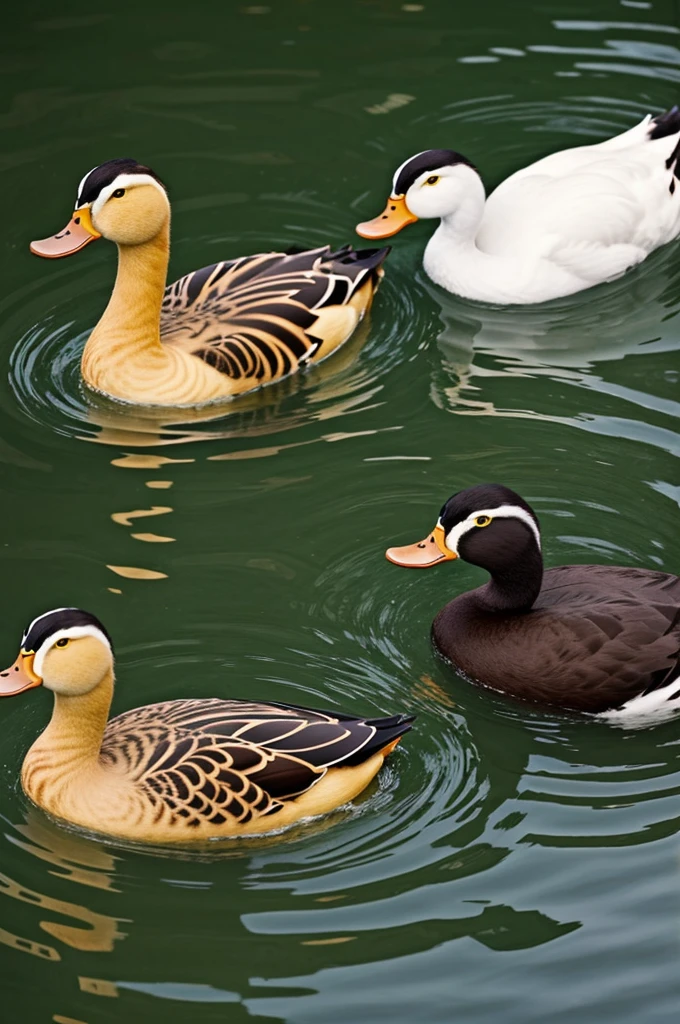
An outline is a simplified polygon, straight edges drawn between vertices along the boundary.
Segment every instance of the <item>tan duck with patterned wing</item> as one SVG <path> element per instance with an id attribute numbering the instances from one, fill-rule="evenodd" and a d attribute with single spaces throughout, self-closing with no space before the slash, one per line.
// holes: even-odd
<path id="1" fill-rule="evenodd" d="M 283 704 L 214 699 L 173 700 L 130 710 L 107 722 L 114 686 L 114 658 L 108 632 L 95 616 L 79 609 L 66 608 L 49 611 L 32 622 L 25 633 L 16 663 L 0 675 L 0 696 L 10 696 L 43 684 L 55 693 L 52 720 L 27 753 L 22 767 L 22 787 L 29 798 L 54 817 L 96 832 L 141 842 L 170 843 L 268 832 L 329 811 L 352 800 L 369 784 L 414 718 L 404 715 L 371 719 Z"/>
<path id="2" fill-rule="evenodd" d="M 370 306 L 389 248 L 354 251 L 349 245 L 333 253 L 328 246 L 303 252 L 270 252 L 217 263 L 188 274 L 166 288 L 170 230 L 170 206 L 166 190 L 153 171 L 131 159 L 114 159 L 93 169 L 80 182 L 73 219 L 60 234 L 30 243 L 32 253 L 49 259 L 71 255 L 102 236 L 118 245 L 118 273 L 109 304 L 86 344 L 80 369 L 88 386 L 115 399 L 144 405 L 179 406 L 198 405 L 245 392 L 283 378 L 310 362 L 318 362 L 332 353 L 350 337 Z"/>

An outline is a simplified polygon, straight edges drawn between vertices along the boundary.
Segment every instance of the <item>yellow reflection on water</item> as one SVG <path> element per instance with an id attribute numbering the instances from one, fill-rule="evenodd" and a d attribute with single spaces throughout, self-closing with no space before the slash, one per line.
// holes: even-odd
<path id="1" fill-rule="evenodd" d="M 38 921 L 40 928 L 69 947 L 84 951 L 111 952 L 116 940 L 125 937 L 126 933 L 118 931 L 118 924 L 124 920 L 97 913 L 79 904 L 53 898 L 23 886 L 4 874 L 0 872 L 0 893 L 37 907 L 44 911 L 72 918 L 83 923 L 86 927 L 76 927 L 47 920 Z"/>
<path id="2" fill-rule="evenodd" d="M 5 832 L 5 838 L 25 853 L 54 866 L 48 873 L 66 881 L 110 892 L 118 892 L 113 883 L 113 875 L 117 858 L 95 845 L 54 827 L 35 812 L 30 810 L 25 823 L 14 826 L 14 832 Z M 118 928 L 126 920 L 95 911 L 79 903 L 54 898 L 22 884 L 4 873 L 0 873 L 0 895 L 28 904 L 45 913 L 81 922 L 77 925 L 42 918 L 38 923 L 40 929 L 68 947 L 89 952 L 111 952 L 116 941 L 127 935 Z M 5 929 L 0 929 L 0 943 L 43 959 L 58 961 L 62 955 L 55 947 L 18 936 Z"/>
<path id="3" fill-rule="evenodd" d="M 123 456 L 111 460 L 111 464 L 120 468 L 152 470 L 170 464 L 192 463 L 196 460 L 192 458 L 186 459 L 173 459 L 168 457 L 146 454 L 128 453 Z"/>
<path id="4" fill-rule="evenodd" d="M 15 935 L 5 929 L 0 927 L 0 943 L 18 951 L 29 953 L 43 959 L 54 961 L 59 961 L 61 958 L 59 953 L 53 947 L 38 943 L 26 938 Z"/>
<path id="5" fill-rule="evenodd" d="M 107 564 L 107 568 L 118 575 L 128 579 L 149 580 L 155 580 L 168 578 L 167 574 L 161 572 L 140 567 L 128 566 L 118 566 Z"/>
<path id="6" fill-rule="evenodd" d="M 91 994 L 110 998 L 119 996 L 119 991 L 117 985 L 113 982 L 104 979 L 100 979 L 83 976 L 79 976 L 78 980 L 81 991 Z"/>
<path id="7" fill-rule="evenodd" d="M 131 526 L 134 519 L 167 514 L 173 511 L 173 508 L 169 506 L 152 506 L 151 508 L 145 509 L 136 509 L 129 512 L 118 512 L 111 515 L 112 520 L 117 523 L 124 526 Z"/>
<path id="8" fill-rule="evenodd" d="M 163 543 L 174 542 L 176 538 L 148 532 L 146 533 L 132 533 L 131 537 L 137 540 L 150 543 Z"/>
<path id="9" fill-rule="evenodd" d="M 25 823 L 14 826 L 15 831 L 25 837 L 21 840 L 11 833 L 6 833 L 5 837 L 10 843 L 37 858 L 47 862 L 60 869 L 49 874 L 95 888 L 118 892 L 114 886 L 112 874 L 115 870 L 116 858 L 98 845 L 90 843 L 40 820 L 38 812 L 30 809 Z"/>

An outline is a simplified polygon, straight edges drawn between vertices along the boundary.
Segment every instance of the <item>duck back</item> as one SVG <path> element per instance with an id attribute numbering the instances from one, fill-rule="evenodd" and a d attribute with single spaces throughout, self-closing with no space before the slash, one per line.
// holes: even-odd
<path id="1" fill-rule="evenodd" d="M 645 569 L 590 565 L 571 565 L 545 570 L 541 592 L 530 611 L 514 613 L 489 611 L 484 602 L 485 585 L 452 601 L 439 613 L 433 624 L 433 641 L 440 652 L 465 676 L 478 683 L 522 699 L 584 712 L 599 713 L 619 709 L 629 701 L 657 691 L 661 700 L 680 702 L 680 685 L 666 690 L 680 675 L 680 577 Z"/>

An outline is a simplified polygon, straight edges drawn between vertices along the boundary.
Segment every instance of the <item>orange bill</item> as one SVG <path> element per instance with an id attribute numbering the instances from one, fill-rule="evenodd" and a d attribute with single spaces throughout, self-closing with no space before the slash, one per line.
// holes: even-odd
<path id="1" fill-rule="evenodd" d="M 447 548 L 445 542 L 445 533 L 443 527 L 438 524 L 427 538 L 417 543 L 400 547 L 389 548 L 386 552 L 386 558 L 394 564 L 406 567 L 423 568 L 430 567 L 458 557 L 455 553 Z"/>
<path id="2" fill-rule="evenodd" d="M 28 689 L 36 687 L 42 684 L 42 679 L 34 672 L 33 667 L 34 653 L 27 654 L 22 651 L 12 666 L 4 671 L 0 672 L 0 697 L 14 695 Z"/>
<path id="3" fill-rule="evenodd" d="M 408 208 L 404 196 L 395 197 L 391 196 L 382 214 L 372 220 L 358 224 L 355 230 L 362 237 L 368 239 L 380 239 L 392 236 L 397 233 L 409 224 L 419 220 Z"/>
<path id="4" fill-rule="evenodd" d="M 91 242 L 102 236 L 93 226 L 89 207 L 84 207 L 75 212 L 72 219 L 62 231 L 45 239 L 32 241 L 30 245 L 30 251 L 34 254 L 46 258 L 57 258 L 67 256 L 79 251 Z"/>

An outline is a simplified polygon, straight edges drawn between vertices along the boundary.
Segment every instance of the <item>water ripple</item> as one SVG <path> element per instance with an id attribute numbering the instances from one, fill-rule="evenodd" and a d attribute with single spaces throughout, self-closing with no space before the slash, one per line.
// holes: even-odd
<path id="1" fill-rule="evenodd" d="M 255 437 L 261 438 L 359 411 L 379 401 L 384 379 L 403 356 L 402 338 L 425 317 L 398 266 L 384 280 L 371 312 L 346 345 L 326 361 L 243 397 L 194 410 L 159 410 L 132 407 L 106 400 L 89 391 L 80 380 L 79 361 L 89 330 L 65 316 L 73 303 L 71 292 L 77 275 L 51 292 L 53 304 L 49 314 L 27 330 L 13 348 L 10 359 L 10 385 L 20 409 L 30 420 L 59 434 L 123 446 L 143 446 L 191 441 Z M 348 227 L 333 223 L 332 211 L 307 196 L 262 197 L 285 207 L 290 224 L 286 245 L 297 244 L 304 238 L 307 244 L 319 244 L 336 231 L 352 237 Z M 230 256 L 239 246 L 249 251 L 266 251 L 272 241 L 255 234 L 243 239 L 220 236 L 203 240 L 203 249 L 218 247 L 222 255 Z M 382 306 L 390 313 L 376 320 Z M 15 301 L 20 306 L 25 296 L 16 294 Z M 175 248 L 184 250 L 181 236 Z"/>

